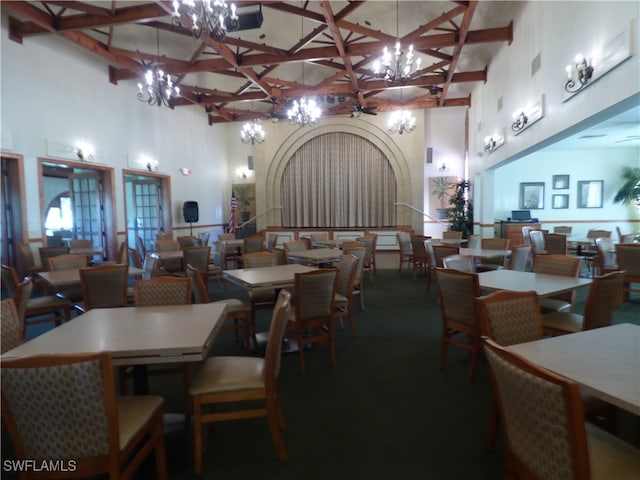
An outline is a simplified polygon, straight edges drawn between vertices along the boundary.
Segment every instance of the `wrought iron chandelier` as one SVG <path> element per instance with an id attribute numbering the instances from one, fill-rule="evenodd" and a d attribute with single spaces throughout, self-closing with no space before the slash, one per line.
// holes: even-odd
<path id="1" fill-rule="evenodd" d="M 249 122 L 245 123 L 241 131 L 241 140 L 244 145 L 250 143 L 253 145 L 264 142 L 265 138 L 265 133 L 259 120 L 252 120 Z"/>
<path id="2" fill-rule="evenodd" d="M 182 15 L 186 16 L 187 22 L 191 22 L 191 30 L 194 38 L 200 38 L 203 33 L 215 39 L 220 41 L 225 38 L 227 30 L 232 31 L 237 30 L 239 26 L 238 16 L 236 14 L 236 7 L 234 3 L 228 5 L 226 1 L 222 0 L 173 0 L 174 11 L 172 15 L 172 20 L 175 25 L 180 27 L 182 26 L 181 19 Z"/>
<path id="3" fill-rule="evenodd" d="M 146 102 L 150 105 L 156 105 L 159 107 L 163 105 L 169 107 L 172 96 L 177 98 L 180 94 L 179 86 L 175 85 L 170 75 L 165 73 L 160 67 L 159 38 L 159 33 L 157 30 L 157 59 L 154 65 L 145 72 L 145 85 L 139 81 L 137 97 L 140 101 Z"/>
<path id="4" fill-rule="evenodd" d="M 321 110 L 317 105 L 314 99 L 303 96 L 296 100 L 294 100 L 290 109 L 288 110 L 287 115 L 289 123 L 293 125 L 297 124 L 302 127 L 307 126 L 312 126 L 316 125 L 321 114 Z"/>
<path id="5" fill-rule="evenodd" d="M 412 116 L 410 111 L 406 110 L 400 110 L 394 112 L 390 115 L 388 123 L 387 128 L 390 133 L 397 133 L 401 134 L 405 133 L 410 133 L 414 131 L 416 127 L 416 122 L 415 117 Z"/>
<path id="6" fill-rule="evenodd" d="M 381 57 L 374 61 L 373 67 L 375 76 L 382 76 L 385 82 L 390 84 L 395 83 L 403 83 L 412 77 L 414 73 L 420 69 L 421 59 L 414 56 L 414 49 L 413 44 L 409 45 L 407 53 L 403 52 L 398 31 L 398 1 L 396 1 L 396 41 L 393 54 L 390 53 L 389 49 L 385 46 Z"/>

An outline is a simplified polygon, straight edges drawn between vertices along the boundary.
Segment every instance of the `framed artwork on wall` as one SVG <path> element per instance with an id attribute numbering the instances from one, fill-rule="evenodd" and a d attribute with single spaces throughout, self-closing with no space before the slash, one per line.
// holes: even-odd
<path id="1" fill-rule="evenodd" d="M 544 192 L 545 182 L 533 182 L 531 183 L 520 183 L 520 209 L 544 209 Z"/>
<path id="2" fill-rule="evenodd" d="M 589 180 L 587 181 L 578 181 L 577 202 L 577 208 L 602 208 L 603 196 L 603 180 Z"/>
<path id="3" fill-rule="evenodd" d="M 569 189 L 569 175 L 553 175 L 552 181 L 553 189 Z"/>
<path id="4" fill-rule="evenodd" d="M 552 197 L 552 208 L 555 209 L 568 209 L 569 207 L 569 195 L 567 194 L 554 194 Z"/>

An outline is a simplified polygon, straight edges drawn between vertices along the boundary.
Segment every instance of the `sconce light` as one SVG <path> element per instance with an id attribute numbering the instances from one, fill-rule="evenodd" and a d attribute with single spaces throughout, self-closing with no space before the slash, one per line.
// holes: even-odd
<path id="1" fill-rule="evenodd" d="M 94 155 L 94 150 L 92 146 L 88 144 L 82 143 L 78 143 L 74 148 L 74 152 L 77 157 L 80 161 L 88 162 L 92 162 L 95 160 Z"/>
<path id="2" fill-rule="evenodd" d="M 449 168 L 445 162 L 440 162 L 438 166 L 438 172 L 444 173 L 445 172 L 449 172 L 450 169 Z"/>
<path id="3" fill-rule="evenodd" d="M 190 168 L 186 167 L 182 167 L 184 168 L 179 168 L 179 172 L 184 176 L 188 176 L 192 173 L 191 172 Z"/>
<path id="4" fill-rule="evenodd" d="M 494 134 L 495 135 L 485 137 L 484 142 L 484 152 L 491 153 L 497 149 L 504 144 L 504 137 L 500 135 Z"/>
<path id="5" fill-rule="evenodd" d="M 517 135 L 526 129 L 543 117 L 543 96 L 537 102 L 526 107 L 515 110 L 512 116 L 513 121 L 511 125 L 511 130 Z"/>
<path id="6" fill-rule="evenodd" d="M 565 70 L 567 71 L 568 79 L 564 86 L 565 92 L 574 93 L 579 91 L 586 86 L 593 77 L 594 69 L 588 60 L 578 53 L 575 58 L 575 68 L 568 64 Z"/>

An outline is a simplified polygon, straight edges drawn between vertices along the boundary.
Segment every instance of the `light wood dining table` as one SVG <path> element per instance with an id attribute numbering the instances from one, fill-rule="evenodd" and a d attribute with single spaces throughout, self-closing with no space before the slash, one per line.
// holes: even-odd
<path id="1" fill-rule="evenodd" d="M 324 264 L 330 264 L 339 260 L 342 254 L 341 250 L 333 248 L 315 248 L 313 249 L 294 251 L 288 254 L 289 261 L 300 262 L 307 265 L 318 266 Z"/>
<path id="2" fill-rule="evenodd" d="M 459 248 L 459 255 L 480 259 L 485 258 L 483 259 L 502 257 L 511 254 L 509 250 L 488 249 L 482 248 Z"/>
<path id="3" fill-rule="evenodd" d="M 583 391 L 636 415 L 640 415 L 640 326 L 626 323 L 509 346 L 507 349 L 520 355 L 532 362 L 578 383 Z"/>
<path id="4" fill-rule="evenodd" d="M 38 272 L 38 276 L 42 278 L 47 283 L 54 288 L 63 286 L 76 285 L 81 283 L 79 269 L 66 269 L 60 270 L 42 272 Z M 129 266 L 128 273 L 129 277 L 141 276 L 144 270 L 138 268 Z"/>
<path id="5" fill-rule="evenodd" d="M 592 279 L 588 278 L 578 278 L 511 270 L 507 269 L 501 269 L 478 273 L 480 289 L 486 290 L 535 291 L 538 295 L 543 297 L 568 292 L 576 289 L 588 287 L 592 283 Z"/>

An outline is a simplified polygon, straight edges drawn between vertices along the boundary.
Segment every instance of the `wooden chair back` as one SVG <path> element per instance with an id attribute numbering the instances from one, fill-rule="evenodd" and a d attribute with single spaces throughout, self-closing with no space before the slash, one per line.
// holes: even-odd
<path id="1" fill-rule="evenodd" d="M 42 270 L 46 271 L 50 271 L 49 259 L 53 257 L 68 254 L 69 249 L 67 247 L 57 246 L 52 247 L 40 247 L 39 252 Z"/>
<path id="2" fill-rule="evenodd" d="M 156 233 L 156 240 L 172 240 L 173 238 L 173 233 L 172 231 L 166 232 L 160 231 Z"/>
<path id="3" fill-rule="evenodd" d="M 544 233 L 544 242 L 547 255 L 548 254 L 563 255 L 567 255 L 568 251 L 568 244 L 566 235 L 554 233 Z"/>
<path id="4" fill-rule="evenodd" d="M 553 229 L 553 233 L 562 234 L 570 234 L 572 231 L 572 227 L 570 226 L 555 226 Z"/>
<path id="5" fill-rule="evenodd" d="M 544 232 L 540 230 L 531 230 L 529 233 L 534 254 L 543 254 L 547 253 L 546 250 L 546 246 L 545 241 Z"/>
<path id="6" fill-rule="evenodd" d="M 455 254 L 443 258 L 443 264 L 444 268 L 449 269 L 454 269 L 460 271 L 471 273 L 475 273 L 475 268 L 473 260 L 471 257 Z"/>
<path id="7" fill-rule="evenodd" d="M 470 234 L 467 240 L 467 247 L 470 248 L 481 248 L 482 243 L 479 235 L 472 234 L 471 236 Z"/>
<path id="8" fill-rule="evenodd" d="M 131 247 L 127 248 L 128 258 L 128 262 L 129 266 L 137 268 L 142 268 L 142 261 L 137 250 Z"/>
<path id="9" fill-rule="evenodd" d="M 584 310 L 583 323 L 583 330 L 586 330 L 608 326 L 612 324 L 614 312 L 619 304 L 625 279 L 625 271 L 615 271 L 607 274 L 595 277 L 589 291 Z"/>
<path id="10" fill-rule="evenodd" d="M 73 269 L 81 268 L 87 266 L 87 260 L 85 255 L 63 254 L 48 259 L 49 263 L 49 270 L 51 271 Z"/>
<path id="11" fill-rule="evenodd" d="M 232 232 L 230 233 L 219 233 L 217 237 L 219 241 L 228 240 L 233 240 L 236 238 L 236 234 Z"/>
<path id="12" fill-rule="evenodd" d="M 247 253 L 243 255 L 243 264 L 245 268 L 258 268 L 263 267 L 274 266 L 278 265 L 278 254 L 273 252 L 260 251 L 262 252 Z"/>
<path id="13" fill-rule="evenodd" d="M 156 250 L 159 252 L 172 251 L 176 251 L 180 250 L 180 243 L 176 240 L 156 240 Z"/>
<path id="14" fill-rule="evenodd" d="M 197 237 L 190 235 L 186 235 L 184 236 L 179 236 L 175 239 L 177 240 L 179 244 L 181 249 L 189 248 L 194 247 L 200 246 L 200 241 Z"/>
<path id="15" fill-rule="evenodd" d="M 496 237 L 492 237 L 490 238 L 483 238 L 481 241 L 481 248 L 485 249 L 500 250 L 505 250 L 505 251 L 509 249 L 509 239 Z M 504 266 L 506 259 L 506 255 L 502 256 L 482 259 L 482 265 L 495 265 Z"/>
<path id="16" fill-rule="evenodd" d="M 523 244 L 512 247 L 511 252 L 511 256 L 509 265 L 509 269 L 513 270 L 522 271 L 526 271 L 529 267 L 530 260 L 532 259 L 532 244 Z"/>
<path id="17" fill-rule="evenodd" d="M 157 276 L 149 279 L 137 280 L 134 283 L 134 296 L 135 306 L 150 306 L 173 305 L 190 304 L 192 290 L 191 279 L 187 277 Z"/>
<path id="18" fill-rule="evenodd" d="M 453 239 L 458 240 L 462 239 L 462 232 L 460 231 L 455 231 L 447 230 L 442 232 L 442 238 L 445 239 Z"/>
<path id="19" fill-rule="evenodd" d="M 581 266 L 581 261 L 579 257 L 573 257 L 562 255 L 534 255 L 533 264 L 533 272 L 536 273 L 578 278 Z M 547 297 L 548 298 L 559 300 L 572 304 L 574 303 L 575 295 L 575 290 Z"/>
<path id="20" fill-rule="evenodd" d="M 23 335 L 23 327 L 14 300 L 10 298 L 0 301 L 0 326 L 2 333 L 0 336 L 0 355 L 20 345 L 24 342 Z"/>
<path id="21" fill-rule="evenodd" d="M 243 239 L 243 253 L 251 253 L 260 252 L 264 250 L 263 243 L 263 238 L 260 236 L 253 237 L 247 237 Z"/>
<path id="22" fill-rule="evenodd" d="M 72 239 L 69 244 L 70 248 L 89 248 L 93 247 L 93 241 L 89 239 Z"/>
<path id="23" fill-rule="evenodd" d="M 500 345 L 505 346 L 537 340 L 543 338 L 543 330 L 541 314 L 537 293 L 533 291 L 524 292 L 508 291 L 497 291 L 487 295 L 476 298 L 476 310 L 481 334 L 495 341 Z"/>
<path id="24" fill-rule="evenodd" d="M 208 290 L 201 273 L 199 270 L 187 263 L 186 268 L 186 276 L 192 280 L 192 291 L 194 303 L 199 304 L 208 303 L 210 302 L 210 298 Z"/>
<path id="25" fill-rule="evenodd" d="M 433 262 L 434 266 L 437 267 L 444 268 L 443 259 L 448 256 L 455 255 L 459 255 L 459 247 L 450 245 L 432 245 L 433 255 L 434 255 Z"/>
<path id="26" fill-rule="evenodd" d="M 83 295 L 83 307 L 85 311 L 95 308 L 106 308 L 123 307 L 127 306 L 128 269 L 128 265 L 124 264 L 104 264 L 89 268 L 82 268 L 79 270 Z"/>
<path id="27" fill-rule="evenodd" d="M 184 270 L 186 274 L 186 265 L 190 265 L 195 268 L 206 277 L 209 266 L 211 254 L 211 248 L 207 246 L 192 246 L 183 249 L 183 260 Z"/>

